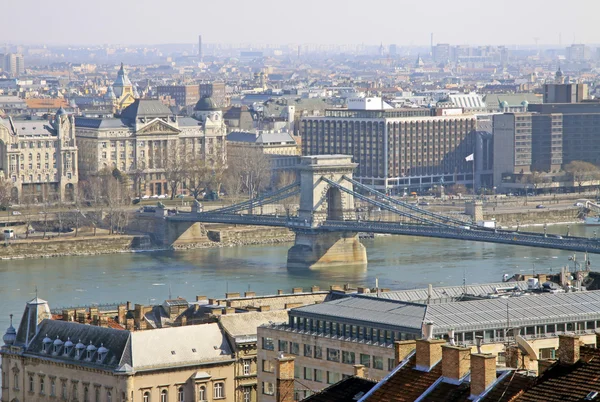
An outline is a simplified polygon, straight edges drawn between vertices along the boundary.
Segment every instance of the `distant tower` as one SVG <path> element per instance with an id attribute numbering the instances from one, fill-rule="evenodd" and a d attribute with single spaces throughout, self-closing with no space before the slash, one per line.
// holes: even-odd
<path id="1" fill-rule="evenodd" d="M 434 35 L 432 32 L 430 35 L 430 52 L 433 57 L 433 45 Z"/>
<path id="2" fill-rule="evenodd" d="M 379 48 L 379 55 L 382 56 L 384 55 L 384 50 L 385 52 L 384 47 L 382 41 Z"/>
<path id="3" fill-rule="evenodd" d="M 564 84 L 565 82 L 565 78 L 561 70 L 560 66 L 559 64 L 558 69 L 555 75 L 555 84 Z"/>
<path id="4" fill-rule="evenodd" d="M 202 37 L 200 34 L 198 37 L 198 52 L 199 60 L 201 63 L 203 59 L 202 48 Z"/>

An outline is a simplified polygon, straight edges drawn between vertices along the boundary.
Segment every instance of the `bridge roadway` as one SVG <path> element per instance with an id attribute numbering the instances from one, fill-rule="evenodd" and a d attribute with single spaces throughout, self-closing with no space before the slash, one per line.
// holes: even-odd
<path id="1" fill-rule="evenodd" d="M 287 227 L 292 230 L 299 231 L 319 232 L 328 231 L 341 231 L 415 236 L 465 240 L 523 246 L 546 248 L 600 254 L 600 239 L 594 239 L 570 236 L 546 235 L 542 233 L 526 232 L 519 232 L 507 230 L 498 230 L 468 226 L 459 227 L 406 224 L 393 222 L 355 221 L 338 221 L 328 220 L 318 226 L 312 226 L 310 222 L 304 221 L 294 218 L 265 215 L 194 213 L 181 213 L 177 215 L 167 217 L 168 220 L 179 221 L 263 226 Z"/>

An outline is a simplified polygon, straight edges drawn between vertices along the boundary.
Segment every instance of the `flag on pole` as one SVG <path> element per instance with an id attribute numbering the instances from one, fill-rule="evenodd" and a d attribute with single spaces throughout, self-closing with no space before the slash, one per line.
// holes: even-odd
<path id="1" fill-rule="evenodd" d="M 474 161 L 474 155 L 473 153 L 469 155 L 464 159 L 468 162 L 469 161 Z"/>

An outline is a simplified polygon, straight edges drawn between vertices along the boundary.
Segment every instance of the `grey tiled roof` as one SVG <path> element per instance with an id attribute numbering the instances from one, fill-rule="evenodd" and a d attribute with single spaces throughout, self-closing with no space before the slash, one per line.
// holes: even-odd
<path id="1" fill-rule="evenodd" d="M 322 319 L 343 320 L 352 323 L 370 323 L 381 326 L 388 326 L 395 329 L 402 328 L 411 332 L 420 331 L 426 311 L 427 306 L 424 305 L 380 299 L 374 299 L 362 297 L 349 297 L 343 299 L 333 300 L 319 304 L 296 308 L 292 310 L 294 316 L 304 316 L 309 317 L 316 316 Z"/>
<path id="2" fill-rule="evenodd" d="M 148 118 L 170 116 L 173 114 L 169 108 L 158 100 L 154 99 L 136 99 L 133 103 L 125 108 L 121 113 L 121 117 L 129 120 L 133 120 L 137 118 L 144 117 Z"/>
<path id="3" fill-rule="evenodd" d="M 224 330 L 233 338 L 237 341 L 242 340 L 246 342 L 253 340 L 256 341 L 257 329 L 260 326 L 266 324 L 277 324 L 286 323 L 288 320 L 288 310 L 272 310 L 274 311 L 262 312 L 257 312 L 239 313 L 228 315 L 224 315 L 220 316 L 219 320 Z"/>
<path id="4" fill-rule="evenodd" d="M 75 126 L 83 128 L 105 129 L 118 128 L 126 128 L 127 126 L 124 121 L 118 118 L 102 118 L 80 117 L 75 117 Z"/>
<path id="5" fill-rule="evenodd" d="M 88 325 L 72 322 L 45 319 L 40 323 L 38 332 L 26 349 L 26 353 L 29 353 L 54 359 L 79 364 L 108 367 L 113 369 L 119 366 L 126 350 L 128 339 L 131 332 L 122 330 Z M 49 353 L 43 353 L 43 340 L 47 337 L 53 342 L 58 338 L 64 343 L 70 338 L 71 342 L 75 345 L 80 342 L 87 348 L 91 343 L 97 350 L 102 345 L 109 350 L 105 359 L 101 363 L 97 361 L 97 353 L 95 353 L 90 361 L 85 360 L 85 352 L 81 359 L 76 358 L 76 349 L 74 345 L 69 355 L 64 354 L 65 350 L 64 346 L 60 348 L 57 354 L 52 353 L 52 346 Z"/>
<path id="6" fill-rule="evenodd" d="M 450 301 L 465 294 L 479 296 L 493 293 L 500 288 L 515 287 L 522 291 L 527 289 L 527 281 L 518 281 L 514 282 L 504 282 L 484 284 L 477 284 L 462 286 L 433 287 L 430 299 L 428 289 L 423 288 L 402 290 L 386 292 L 381 292 L 378 297 L 376 293 L 364 294 L 360 296 L 371 297 L 377 297 L 384 299 L 403 301 L 420 302 L 425 302 L 429 299 L 430 303 L 437 303 Z"/>

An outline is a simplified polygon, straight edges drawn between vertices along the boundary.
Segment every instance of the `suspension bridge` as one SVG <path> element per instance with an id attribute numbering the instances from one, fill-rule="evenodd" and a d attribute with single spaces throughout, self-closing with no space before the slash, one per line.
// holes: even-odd
<path id="1" fill-rule="evenodd" d="M 199 212 L 193 209 L 191 213 L 182 213 L 166 217 L 167 221 L 195 223 L 194 222 L 285 227 L 296 233 L 295 245 L 288 251 L 288 267 L 298 267 L 316 269 L 333 265 L 366 264 L 367 258 L 365 249 L 358 239 L 358 233 L 370 233 L 404 235 L 463 240 L 557 249 L 600 254 L 600 241 L 594 238 L 552 235 L 541 233 L 494 229 L 481 227 L 470 221 L 427 210 L 377 191 L 353 179 L 352 173 L 357 164 L 351 163 L 351 156 L 339 155 L 303 157 L 299 169 L 299 181 L 286 186 L 268 194 L 236 204 L 207 212 Z M 381 221 L 366 217 L 355 209 L 355 200 L 359 200 L 379 211 L 386 211 L 391 220 Z M 297 211 L 285 205 L 299 205 Z M 276 209 L 266 207 L 278 205 Z"/>

